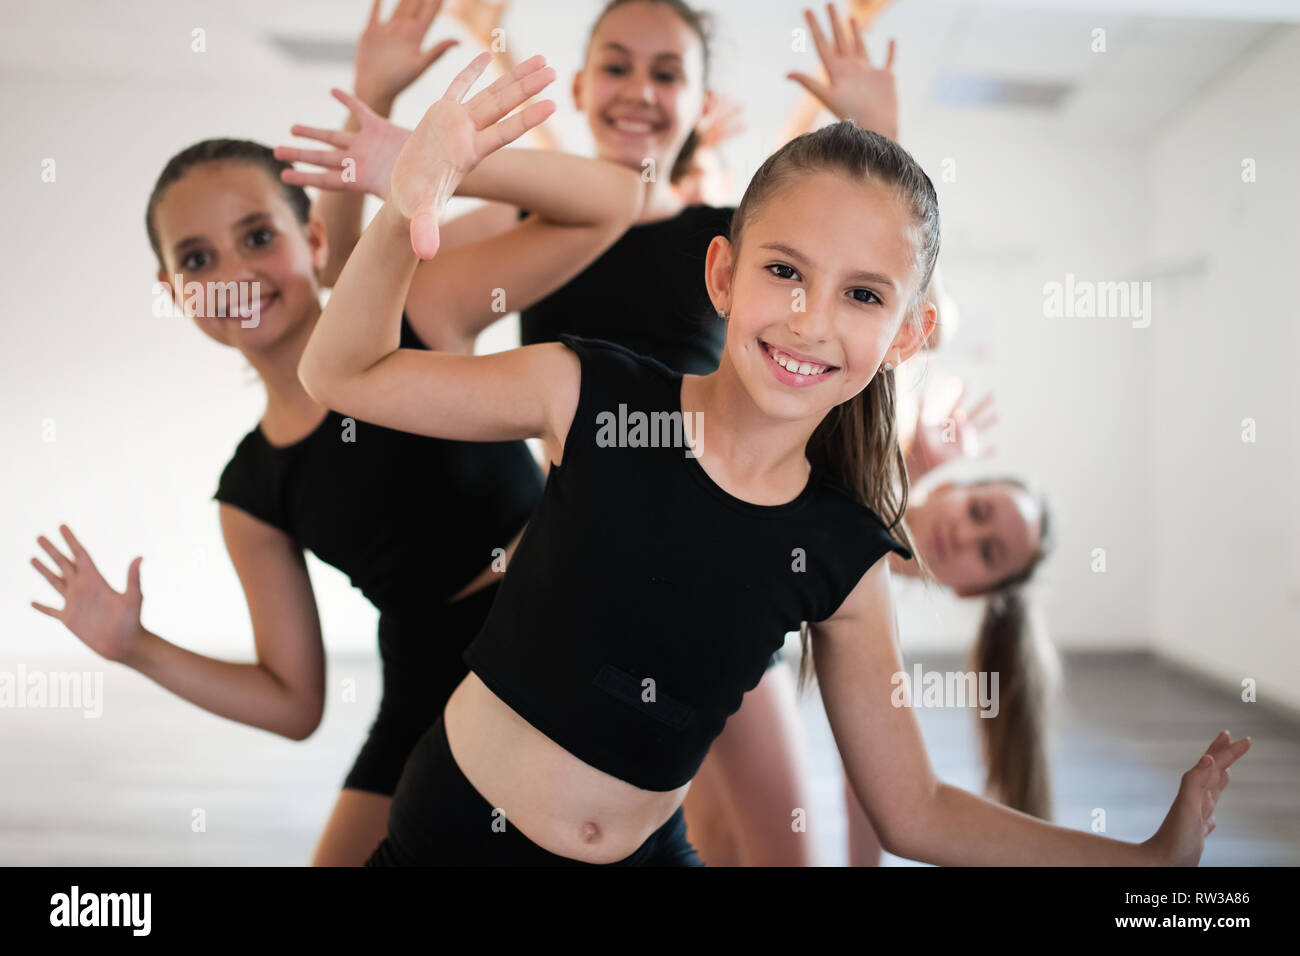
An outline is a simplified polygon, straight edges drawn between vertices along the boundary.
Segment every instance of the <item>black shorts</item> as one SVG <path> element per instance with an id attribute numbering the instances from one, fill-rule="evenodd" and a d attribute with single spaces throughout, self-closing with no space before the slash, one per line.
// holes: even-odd
<path id="1" fill-rule="evenodd" d="M 405 764 L 415 745 L 440 715 L 451 694 L 469 672 L 460 656 L 482 627 L 501 582 L 497 579 L 490 585 L 455 602 L 420 613 L 381 613 L 378 630 L 384 692 L 368 737 L 345 780 L 343 787 L 392 796 Z"/>
<path id="2" fill-rule="evenodd" d="M 704 866 L 688 840 L 681 807 L 629 857 L 609 864 L 592 864 L 551 853 L 531 841 L 500 815 L 464 776 L 451 753 L 441 715 L 410 756 L 393 800 L 386 836 L 365 865 L 376 866 Z"/>

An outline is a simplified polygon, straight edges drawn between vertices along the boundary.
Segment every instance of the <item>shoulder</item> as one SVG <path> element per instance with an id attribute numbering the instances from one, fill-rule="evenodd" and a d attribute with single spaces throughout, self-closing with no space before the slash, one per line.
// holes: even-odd
<path id="1" fill-rule="evenodd" d="M 638 353 L 620 344 L 604 340 L 579 336 L 562 332 L 557 338 L 577 355 L 584 370 L 589 366 L 632 374 L 672 377 L 677 374 L 655 358 Z"/>
<path id="2" fill-rule="evenodd" d="M 221 477 L 224 482 L 228 476 L 234 476 L 250 468 L 256 468 L 263 461 L 270 446 L 263 437 L 259 428 L 255 426 L 240 440 L 230 458 L 223 468 Z"/>
<path id="3" fill-rule="evenodd" d="M 860 501 L 858 497 L 834 477 L 819 468 L 817 478 L 824 505 L 845 528 L 856 528 L 860 534 L 854 536 L 873 551 L 879 551 L 878 558 L 890 551 L 897 553 L 905 560 L 913 559 L 913 552 L 898 540 L 884 521 L 874 510 Z"/>

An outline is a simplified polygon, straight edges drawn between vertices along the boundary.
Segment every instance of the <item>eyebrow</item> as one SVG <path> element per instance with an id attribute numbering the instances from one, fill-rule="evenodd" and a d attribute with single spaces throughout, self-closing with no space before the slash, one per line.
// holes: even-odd
<path id="1" fill-rule="evenodd" d="M 884 274 L 859 270 L 852 273 L 847 277 L 851 279 L 880 283 L 897 290 L 898 284 L 894 279 Z M 760 248 L 769 249 L 780 252 L 797 261 L 806 263 L 810 261 L 802 254 L 793 248 L 780 243 L 771 242 L 760 244 Z"/>
<path id="2" fill-rule="evenodd" d="M 234 229 L 240 229 L 261 220 L 271 218 L 268 212 L 262 211 L 257 211 L 244 216 L 234 224 Z M 174 244 L 174 252 L 178 253 L 189 246 L 202 244 L 205 240 L 202 236 L 189 236 Z"/>
<path id="3" fill-rule="evenodd" d="M 616 51 L 629 55 L 633 54 L 631 50 L 623 45 L 613 41 L 607 41 L 603 48 L 604 51 Z M 677 61 L 681 61 L 682 58 L 680 54 L 673 52 L 664 52 L 655 54 L 654 59 L 669 59 Z"/>

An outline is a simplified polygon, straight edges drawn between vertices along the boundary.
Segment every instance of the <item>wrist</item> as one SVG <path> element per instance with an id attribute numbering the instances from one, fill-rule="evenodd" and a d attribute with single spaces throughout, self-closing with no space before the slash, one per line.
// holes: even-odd
<path id="1" fill-rule="evenodd" d="M 143 673 L 145 669 L 145 662 L 150 642 L 155 638 L 137 621 L 134 634 L 127 649 L 116 658 L 116 662 Z"/>
<path id="2" fill-rule="evenodd" d="M 386 119 L 390 116 L 397 94 L 380 88 L 357 79 L 354 83 L 354 94 L 377 114 Z"/>

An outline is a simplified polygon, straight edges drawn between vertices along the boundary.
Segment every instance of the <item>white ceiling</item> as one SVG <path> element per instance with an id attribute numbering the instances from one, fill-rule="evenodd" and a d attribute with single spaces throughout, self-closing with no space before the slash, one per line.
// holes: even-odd
<path id="1" fill-rule="evenodd" d="M 1283 24 L 1300 21 L 1300 1 L 1280 0 L 1021 0 L 994 4 L 977 0 L 895 0 L 872 34 L 877 48 L 891 35 L 899 39 L 898 71 L 904 112 L 904 140 L 908 127 L 966 121 L 1015 125 L 1025 133 L 1139 142 L 1213 85 Z M 326 41 L 349 41 L 364 21 L 370 0 L 312 0 L 308 2 L 153 0 L 50 0 L 7 5 L 11 28 L 0 35 L 0 74 L 67 82 L 224 85 L 237 95 L 271 96 L 276 83 L 348 84 L 348 69 L 342 65 L 295 63 L 269 40 L 276 34 Z M 719 19 L 714 86 L 745 98 L 752 134 L 771 144 L 800 91 L 782 77 L 787 70 L 812 68 L 807 57 L 790 51 L 790 30 L 800 26 L 803 4 L 795 0 L 718 0 L 702 5 Z M 598 0 L 513 0 L 504 25 L 519 54 L 545 53 L 560 70 L 564 88 L 551 93 L 567 111 L 567 76 L 576 68 Z M 944 73 L 1069 84 L 1070 89 L 1054 111 L 998 107 L 959 108 L 937 105 L 932 94 Z M 436 97 L 467 55 L 455 50 L 408 98 L 417 101 Z M 206 30 L 207 53 L 190 52 L 190 33 L 196 26 Z M 1092 30 L 1106 29 L 1107 53 L 1091 52 Z M 465 36 L 445 14 L 434 35 Z M 578 129 L 573 117 L 556 119 Z"/>

